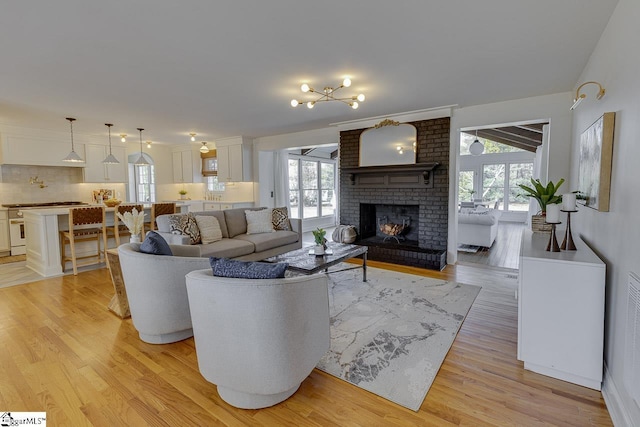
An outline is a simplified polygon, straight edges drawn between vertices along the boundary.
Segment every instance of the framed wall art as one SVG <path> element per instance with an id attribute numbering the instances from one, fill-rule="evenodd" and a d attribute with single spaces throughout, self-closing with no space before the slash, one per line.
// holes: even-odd
<path id="1" fill-rule="evenodd" d="M 604 212 L 609 212 L 609 204 L 611 177 L 615 116 L 615 112 L 607 112 L 582 133 L 580 138 L 579 167 L 579 176 L 578 189 L 580 193 L 579 204 Z"/>

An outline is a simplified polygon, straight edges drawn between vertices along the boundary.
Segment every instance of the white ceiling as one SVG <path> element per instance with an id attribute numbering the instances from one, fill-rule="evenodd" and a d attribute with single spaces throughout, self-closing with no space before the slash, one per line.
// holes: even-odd
<path id="1" fill-rule="evenodd" d="M 331 123 L 455 104 L 466 106 L 574 90 L 577 81 L 618 0 L 403 0 L 394 2 L 378 0 L 305 1 L 299 0 L 182 0 L 111 0 L 98 2 L 82 0 L 3 0 L 0 4 L 0 123 L 61 131 L 69 130 L 65 117 L 75 117 L 74 131 L 89 134 L 106 134 L 105 122 L 114 123 L 113 133 L 125 133 L 137 137 L 136 127 L 145 127 L 144 139 L 162 143 L 188 143 L 188 132 L 196 132 L 200 141 L 238 135 L 257 137 L 326 127 Z M 289 103 L 292 98 L 304 99 L 298 87 L 305 82 L 318 89 L 339 84 L 344 76 L 352 77 L 353 87 L 340 91 L 346 95 L 364 92 L 367 98 L 356 111 L 341 103 L 319 103 L 312 111 L 303 106 L 292 108 Z"/>

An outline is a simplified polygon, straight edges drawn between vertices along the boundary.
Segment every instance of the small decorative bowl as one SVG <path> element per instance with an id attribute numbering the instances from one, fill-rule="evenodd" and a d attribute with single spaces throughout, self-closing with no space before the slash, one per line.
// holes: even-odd
<path id="1" fill-rule="evenodd" d="M 105 206 L 110 207 L 115 207 L 122 203 L 122 201 L 117 199 L 108 199 L 103 202 Z"/>

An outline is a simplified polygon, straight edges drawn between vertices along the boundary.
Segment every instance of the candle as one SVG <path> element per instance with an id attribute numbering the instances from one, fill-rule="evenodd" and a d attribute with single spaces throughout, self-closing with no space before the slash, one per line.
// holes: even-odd
<path id="1" fill-rule="evenodd" d="M 559 223 L 560 209 L 561 206 L 558 204 L 550 204 L 546 206 L 546 222 L 549 223 Z"/>
<path id="2" fill-rule="evenodd" d="M 563 194 L 563 210 L 568 211 L 575 211 L 576 209 L 576 194 L 574 193 L 566 193 L 568 194 Z"/>

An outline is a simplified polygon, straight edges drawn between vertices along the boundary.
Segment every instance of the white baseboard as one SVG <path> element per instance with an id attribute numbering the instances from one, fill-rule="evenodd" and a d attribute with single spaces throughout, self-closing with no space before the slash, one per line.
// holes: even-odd
<path id="1" fill-rule="evenodd" d="M 604 378 L 602 390 L 602 394 L 614 426 L 619 427 L 631 427 L 640 425 L 640 420 L 633 420 L 633 416 L 629 410 L 627 409 L 615 383 L 612 377 L 605 362 L 604 367 Z"/>

